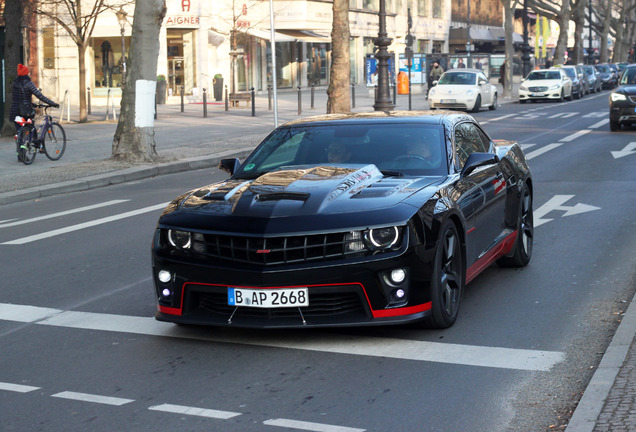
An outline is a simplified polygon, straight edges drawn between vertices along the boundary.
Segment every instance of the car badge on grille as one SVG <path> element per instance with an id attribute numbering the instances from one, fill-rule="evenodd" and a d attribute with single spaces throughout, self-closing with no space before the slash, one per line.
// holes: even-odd
<path id="1" fill-rule="evenodd" d="M 260 249 L 262 250 L 257 250 L 256 253 L 259 254 L 267 254 L 271 252 L 271 250 L 269 249 Z"/>

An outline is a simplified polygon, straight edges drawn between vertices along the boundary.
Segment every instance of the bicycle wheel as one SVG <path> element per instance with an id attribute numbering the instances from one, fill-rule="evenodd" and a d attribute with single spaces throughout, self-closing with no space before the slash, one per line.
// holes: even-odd
<path id="1" fill-rule="evenodd" d="M 61 125 L 53 121 L 44 133 L 42 137 L 45 154 L 51 160 L 59 160 L 65 152 L 66 144 L 66 137 L 65 132 Z"/>
<path id="2" fill-rule="evenodd" d="M 18 143 L 19 153 L 22 162 L 26 165 L 32 164 L 34 160 L 37 155 L 38 150 L 33 144 L 33 128 L 31 127 L 23 126 L 20 130 L 18 134 Z"/>

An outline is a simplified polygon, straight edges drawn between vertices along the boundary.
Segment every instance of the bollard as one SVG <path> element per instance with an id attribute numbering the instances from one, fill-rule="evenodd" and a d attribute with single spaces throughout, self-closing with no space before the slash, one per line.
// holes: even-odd
<path id="1" fill-rule="evenodd" d="M 394 106 L 397 105 L 397 87 L 395 81 L 393 84 L 393 104 Z"/>
<path id="2" fill-rule="evenodd" d="M 157 100 L 158 96 L 155 92 L 155 96 L 154 111 L 154 119 L 157 120 Z"/>
<path id="3" fill-rule="evenodd" d="M 355 108 L 355 83 L 352 83 L 351 86 L 351 96 L 352 108 Z"/>
<path id="4" fill-rule="evenodd" d="M 207 118 L 207 93 L 206 88 L 203 88 L 203 117 L 206 118 Z"/>
<path id="5" fill-rule="evenodd" d="M 181 112 L 184 112 L 184 86 L 182 85 L 181 84 L 180 89 L 181 95 L 180 93 L 181 99 Z"/>
<path id="6" fill-rule="evenodd" d="M 270 84 L 268 84 L 268 110 L 272 110 L 272 85 Z"/>
<path id="7" fill-rule="evenodd" d="M 228 111 L 229 107 L 228 90 L 227 85 L 225 85 L 225 111 Z"/>
<path id="8" fill-rule="evenodd" d="M 90 115 L 91 113 L 91 96 L 90 87 L 87 87 L 87 114 Z"/>
<path id="9" fill-rule="evenodd" d="M 312 83 L 311 88 L 311 109 L 314 109 L 314 101 L 315 87 L 315 83 Z"/>
<path id="10" fill-rule="evenodd" d="M 252 116 L 253 118 L 255 115 L 255 89 L 253 86 L 251 89 L 251 96 Z"/>
<path id="11" fill-rule="evenodd" d="M 299 86 L 297 87 L 298 93 L 298 115 L 301 115 L 302 113 L 302 102 L 301 87 Z"/>

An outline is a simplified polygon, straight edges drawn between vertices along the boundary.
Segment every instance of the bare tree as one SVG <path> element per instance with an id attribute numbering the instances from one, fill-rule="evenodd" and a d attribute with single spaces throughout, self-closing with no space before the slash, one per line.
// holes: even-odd
<path id="1" fill-rule="evenodd" d="M 350 55 L 349 45 L 350 41 L 349 16 L 349 0 L 333 0 L 333 20 L 331 37 L 332 41 L 332 60 L 328 90 L 327 113 L 338 113 L 349 112 L 351 109 L 351 102 L 349 89 L 350 81 L 350 66 L 349 59 Z"/>
<path id="2" fill-rule="evenodd" d="M 22 34 L 20 28 L 23 18 L 23 0 L 5 0 L 3 15 L 5 26 L 4 61 L 5 59 L 5 104 L 3 126 L 0 135 L 5 136 L 15 135 L 16 131 L 13 122 L 9 117 L 12 100 L 12 83 L 17 77 L 17 66 L 19 62 L 22 38 Z"/>
<path id="3" fill-rule="evenodd" d="M 505 57 L 504 64 L 505 74 L 503 77 L 503 98 L 510 98 L 512 95 L 512 89 L 513 67 L 512 59 L 514 54 L 513 35 L 514 27 L 513 29 L 514 11 L 519 4 L 519 0 L 500 0 L 503 6 L 504 12 L 505 49 Z"/>
<path id="4" fill-rule="evenodd" d="M 128 67 L 121 105 L 121 113 L 112 144 L 112 159 L 133 162 L 151 161 L 157 158 L 156 145 L 154 139 L 154 119 L 157 67 L 159 47 L 159 34 L 162 23 L 167 11 L 165 0 L 138 0 L 135 5 L 133 26 Z"/>
<path id="5" fill-rule="evenodd" d="M 39 15 L 45 17 L 63 28 L 77 46 L 78 50 L 79 86 L 80 122 L 87 122 L 86 82 L 86 54 L 98 16 L 107 11 L 111 12 L 122 6 L 133 3 L 135 0 L 119 0 L 115 3 L 104 0 L 49 0 L 36 2 L 34 12 Z"/>

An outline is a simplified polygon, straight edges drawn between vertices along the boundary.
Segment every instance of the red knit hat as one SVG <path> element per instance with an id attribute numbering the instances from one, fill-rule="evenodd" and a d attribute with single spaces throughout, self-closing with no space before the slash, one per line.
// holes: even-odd
<path id="1" fill-rule="evenodd" d="M 25 76 L 29 74 L 29 72 L 30 72 L 28 67 L 22 64 L 19 64 L 17 68 L 18 76 Z"/>

